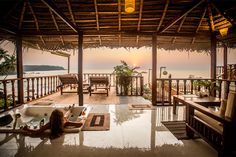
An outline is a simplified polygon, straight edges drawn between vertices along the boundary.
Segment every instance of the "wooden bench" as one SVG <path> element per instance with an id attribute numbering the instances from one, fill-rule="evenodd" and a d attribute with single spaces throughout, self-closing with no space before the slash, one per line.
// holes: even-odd
<path id="1" fill-rule="evenodd" d="M 98 76 L 100 77 L 96 76 L 93 76 L 89 78 L 89 84 L 90 82 L 89 91 L 90 97 L 93 94 L 106 94 L 108 97 L 108 93 L 110 89 L 109 79 L 108 77 Z M 104 92 L 97 92 L 96 93 L 97 89 L 103 89 L 106 91 Z"/>
<path id="2" fill-rule="evenodd" d="M 204 140 L 208 143 L 214 148 L 218 151 L 218 157 L 231 155 L 234 150 L 235 152 L 236 144 L 236 93 L 229 92 L 225 113 L 221 112 L 221 113 L 214 110 L 212 107 L 208 108 L 197 103 L 192 101 L 188 101 L 184 102 L 186 106 L 186 127 L 187 135 L 189 138 L 193 138 L 194 134 L 195 133 L 199 135 Z"/>

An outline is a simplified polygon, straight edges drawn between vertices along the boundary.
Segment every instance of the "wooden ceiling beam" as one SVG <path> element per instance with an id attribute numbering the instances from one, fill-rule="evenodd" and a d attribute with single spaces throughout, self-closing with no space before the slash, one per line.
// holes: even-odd
<path id="1" fill-rule="evenodd" d="M 84 35 L 90 36 L 107 35 L 116 35 L 120 34 L 131 35 L 149 36 L 153 35 L 153 32 L 146 32 L 128 31 L 103 31 L 99 30 L 101 31 L 84 31 Z M 40 36 L 38 35 L 47 36 L 61 36 L 59 35 L 65 36 L 78 35 L 77 33 L 70 31 L 69 32 L 67 31 L 57 32 L 59 31 L 22 31 L 22 35 L 25 36 Z M 192 33 L 156 33 L 158 37 L 159 36 L 168 36 L 185 37 L 195 37 L 210 38 L 210 32 L 209 34 L 205 33 L 204 34 Z"/>
<path id="2" fill-rule="evenodd" d="M 22 4 L 23 0 L 18 0 L 16 3 L 12 4 L 14 6 L 5 13 L 7 14 L 0 15 L 2 20 L 3 18 L 4 20 L 8 18 L 12 12 L 16 10 L 16 9 L 20 4 L 21 2 Z M 24 1 L 24 3 L 25 3 L 25 2 Z"/>
<path id="3" fill-rule="evenodd" d="M 49 11 L 51 15 L 55 26 L 57 30 L 57 31 L 61 31 L 60 30 L 55 17 L 53 12 L 49 9 Z M 62 36 L 60 36 L 61 41 L 64 46 L 65 44 Z"/>
<path id="4" fill-rule="evenodd" d="M 214 3 L 215 2 L 211 2 L 211 4 L 217 11 L 219 13 L 226 19 L 227 19 L 227 22 L 228 20 L 231 24 L 231 25 L 235 26 L 236 21 L 235 23 L 235 21 L 231 21 L 233 20 L 228 16 L 226 12 L 222 11 L 221 8 L 217 7 Z"/>
<path id="5" fill-rule="evenodd" d="M 179 27 L 178 27 L 176 32 L 179 33 L 184 22 L 186 18 L 186 16 L 184 16 L 181 21 Z M 174 44 L 176 40 L 176 36 L 175 36 L 172 41 L 172 44 Z"/>
<path id="6" fill-rule="evenodd" d="M 121 0 L 118 0 L 118 30 L 121 31 Z"/>
<path id="7" fill-rule="evenodd" d="M 98 13 L 97 0 L 94 0 L 94 4 L 96 15 L 96 21 L 97 31 L 99 31 L 100 30 L 99 25 L 99 20 Z M 102 36 L 98 35 L 100 45 L 102 45 L 101 37 Z"/>
<path id="8" fill-rule="evenodd" d="M 58 32 L 59 31 L 60 31 L 55 17 L 52 11 L 51 10 L 50 8 L 49 11 L 53 20 L 55 26 Z"/>
<path id="9" fill-rule="evenodd" d="M 50 9 L 63 21 L 75 32 L 78 33 L 78 27 L 71 22 L 60 10 L 51 0 L 40 0 Z"/>
<path id="10" fill-rule="evenodd" d="M 206 13 L 207 9 L 207 8 L 206 6 L 200 20 L 195 32 L 196 33 L 198 33 L 199 30 L 201 25 Z M 193 36 L 191 44 L 194 44 L 195 40 L 195 36 L 194 38 Z"/>
<path id="11" fill-rule="evenodd" d="M 166 3 L 164 8 L 163 13 L 157 28 L 157 30 L 158 32 L 162 24 L 166 14 L 168 8 L 169 2 L 171 0 L 166 0 Z"/>
<path id="12" fill-rule="evenodd" d="M 27 1 L 27 3 L 32 14 L 34 19 L 37 31 L 39 31 L 39 26 L 37 18 L 35 13 L 29 1 Z"/>
<path id="13" fill-rule="evenodd" d="M 25 0 L 23 6 L 21 13 L 19 22 L 18 29 L 21 30 L 23 21 L 26 8 L 26 6 L 27 2 Z"/>
<path id="14" fill-rule="evenodd" d="M 74 24 L 75 26 L 76 24 L 75 19 L 73 14 L 70 2 L 70 0 L 67 0 L 67 4 L 68 8 L 72 21 Z"/>
<path id="15" fill-rule="evenodd" d="M 140 27 L 142 18 L 143 4 L 143 0 L 140 0 L 139 6 L 140 4 L 139 11 L 139 15 L 138 22 L 137 31 L 139 32 L 140 31 Z M 137 45 L 139 45 L 139 35 L 137 35 L 136 40 Z"/>
<path id="16" fill-rule="evenodd" d="M 197 0 L 195 0 L 193 4 L 189 7 L 183 11 L 182 10 L 181 14 L 178 15 L 161 29 L 157 32 L 162 33 L 172 26 L 181 19 L 197 7 L 206 0 L 195 1 Z"/>
<path id="17" fill-rule="evenodd" d="M 210 22 L 211 33 L 212 32 L 216 31 L 215 30 L 214 21 L 213 20 L 212 9 L 210 4 L 207 5 L 208 10 L 208 14 Z"/>

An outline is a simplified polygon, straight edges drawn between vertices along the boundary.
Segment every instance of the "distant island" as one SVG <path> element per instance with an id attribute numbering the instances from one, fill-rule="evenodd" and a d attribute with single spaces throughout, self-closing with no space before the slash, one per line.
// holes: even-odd
<path id="1" fill-rule="evenodd" d="M 25 72 L 26 71 L 45 71 L 60 70 L 65 70 L 64 67 L 58 66 L 44 65 L 25 65 L 23 67 Z"/>

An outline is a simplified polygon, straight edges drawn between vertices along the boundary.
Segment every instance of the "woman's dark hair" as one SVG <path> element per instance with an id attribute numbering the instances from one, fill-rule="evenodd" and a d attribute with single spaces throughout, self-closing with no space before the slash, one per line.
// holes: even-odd
<path id="1" fill-rule="evenodd" d="M 61 134 L 62 136 L 64 125 L 64 115 L 62 111 L 57 109 L 55 109 L 52 113 L 50 117 L 50 127 L 51 133 L 50 138 L 53 139 L 59 137 Z"/>

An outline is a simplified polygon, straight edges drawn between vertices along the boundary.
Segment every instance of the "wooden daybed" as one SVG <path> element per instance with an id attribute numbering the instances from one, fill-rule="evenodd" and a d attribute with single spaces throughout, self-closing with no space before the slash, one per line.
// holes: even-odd
<path id="1" fill-rule="evenodd" d="M 231 156 L 233 151 L 235 151 L 236 145 L 236 93 L 234 92 L 230 92 L 227 99 L 226 103 L 221 103 L 220 111 L 216 111 L 211 108 L 207 108 L 199 104 L 192 101 L 187 101 L 185 102 L 186 108 L 186 129 L 188 137 L 192 138 L 195 132 L 197 134 L 214 148 L 218 151 L 218 156 L 220 157 Z M 224 113 L 224 109 L 225 107 L 225 111 Z"/>
<path id="2" fill-rule="evenodd" d="M 108 97 L 108 93 L 110 89 L 109 78 L 104 76 L 93 76 L 89 78 L 90 85 L 89 86 L 89 92 L 90 96 L 93 94 L 106 94 Z M 104 92 L 100 92 L 96 91 L 99 89 L 103 89 L 106 91 Z"/>

